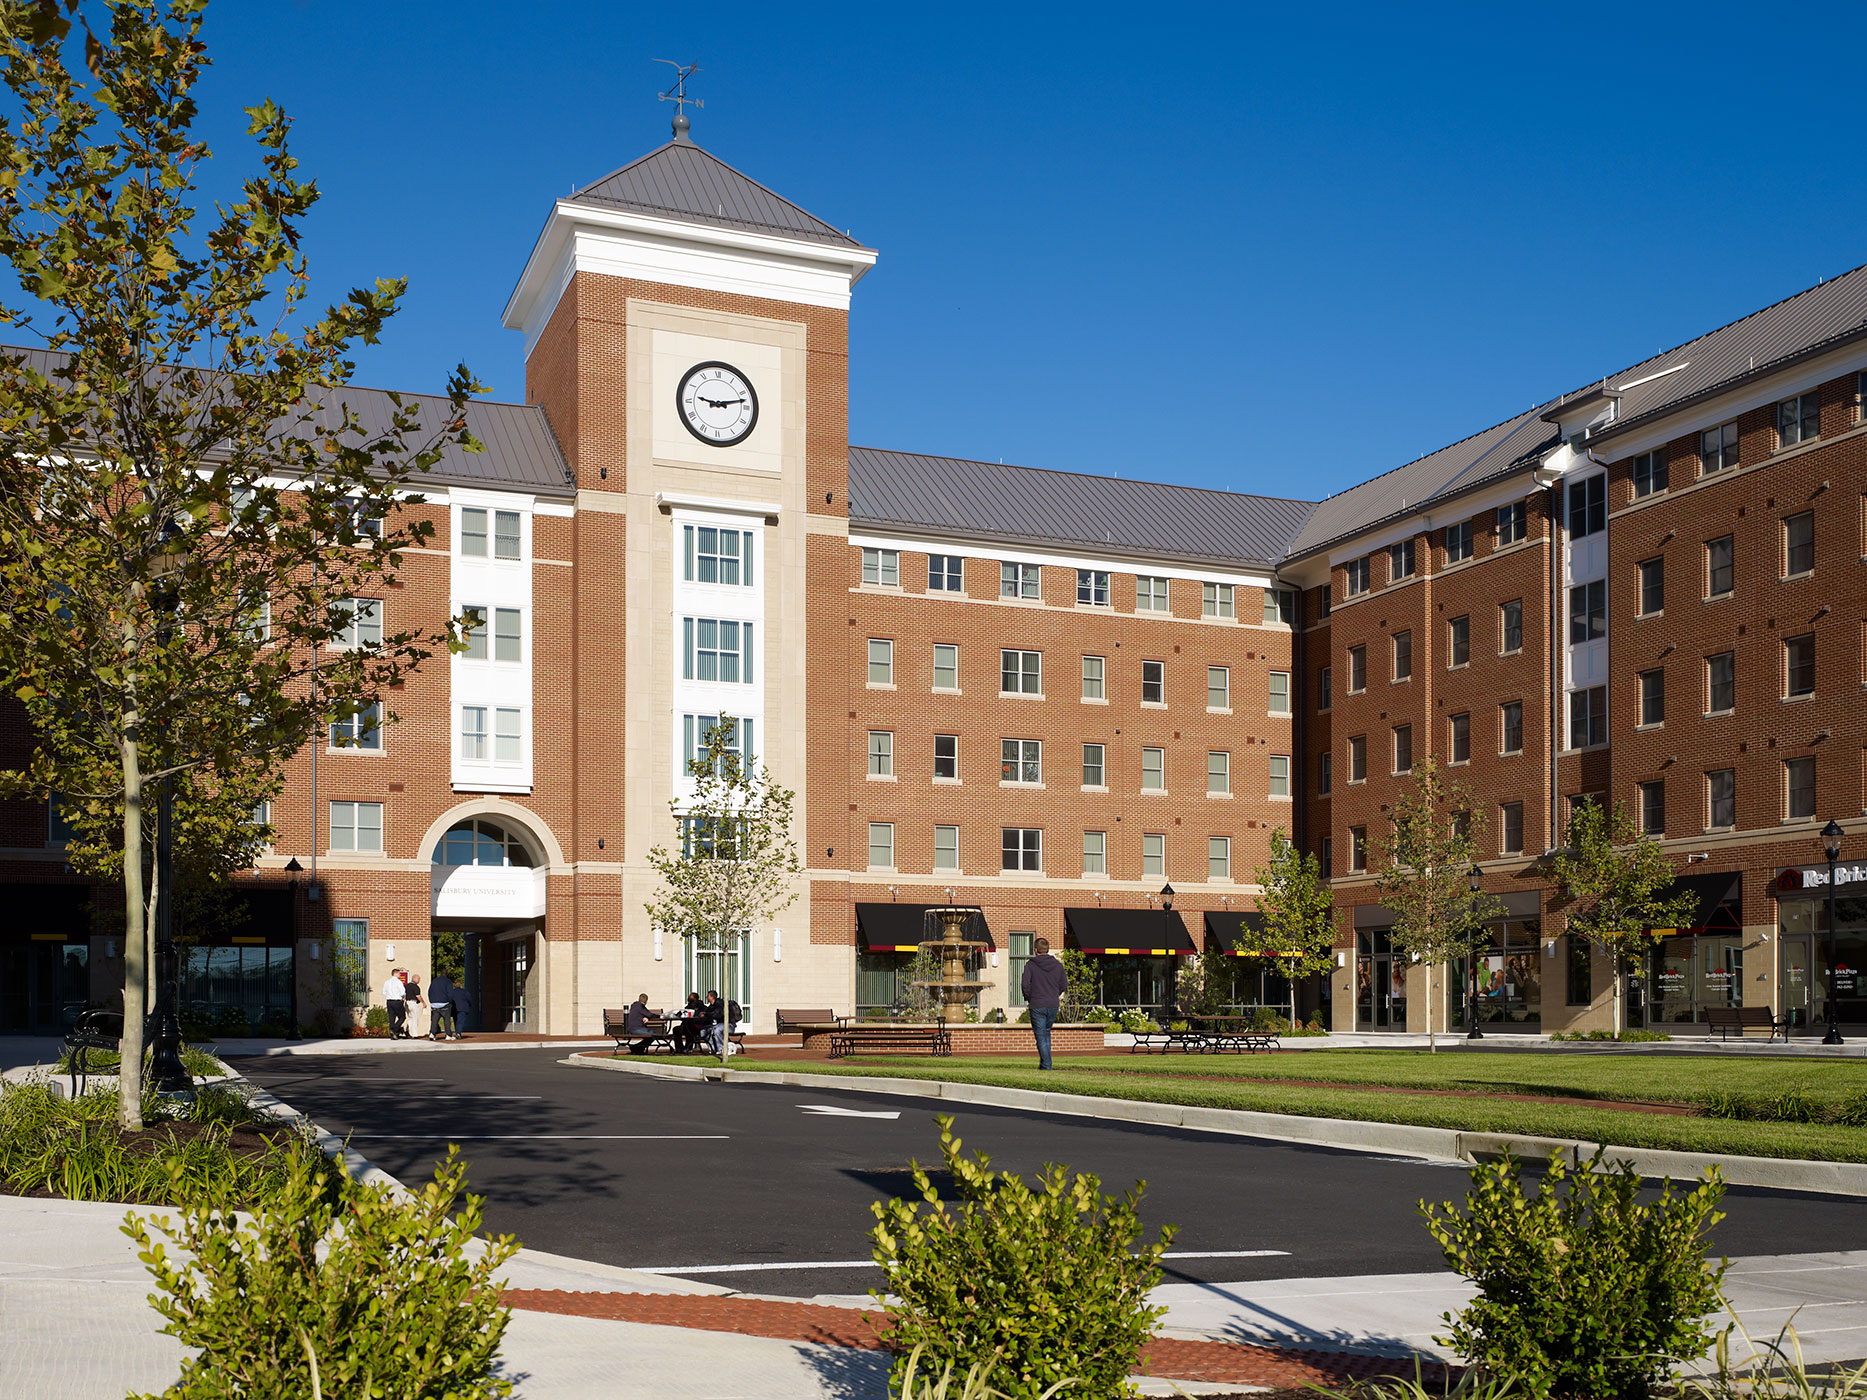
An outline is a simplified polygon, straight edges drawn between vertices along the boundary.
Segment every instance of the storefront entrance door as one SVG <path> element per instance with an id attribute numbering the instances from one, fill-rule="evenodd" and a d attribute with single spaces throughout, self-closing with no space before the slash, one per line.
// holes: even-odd
<path id="1" fill-rule="evenodd" d="M 1822 1020 L 1824 1015 L 1820 998 L 1820 983 L 1812 974 L 1814 968 L 1812 940 L 1808 935 L 1790 935 L 1780 939 L 1782 1007 L 1792 1030 L 1805 1028 Z"/>
<path id="2" fill-rule="evenodd" d="M 0 1033 L 59 1034 L 73 1025 L 79 1012 L 85 1007 L 89 990 L 88 945 L 34 937 L 31 941 L 0 944 Z"/>
<path id="3" fill-rule="evenodd" d="M 1406 960 L 1393 954 L 1388 930 L 1382 929 L 1358 935 L 1357 985 L 1357 1029 L 1407 1029 Z"/>

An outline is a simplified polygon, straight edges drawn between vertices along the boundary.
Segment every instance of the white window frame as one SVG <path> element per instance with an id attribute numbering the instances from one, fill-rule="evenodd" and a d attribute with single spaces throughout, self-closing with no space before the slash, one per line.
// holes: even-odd
<path id="1" fill-rule="evenodd" d="M 1208 665 L 1208 687 L 1207 704 L 1208 712 L 1223 713 L 1231 713 L 1230 666 Z"/>
<path id="2" fill-rule="evenodd" d="M 330 801 L 327 809 L 330 839 L 329 850 L 334 853 L 383 854 L 386 845 L 384 804 L 380 802 L 338 801 Z M 344 833 L 348 844 L 339 844 L 340 833 Z M 375 845 L 363 844 L 372 833 Z M 373 827 L 363 819 L 371 815 L 374 819 Z M 340 815 L 346 819 L 340 823 Z"/>
<path id="3" fill-rule="evenodd" d="M 957 644 L 934 643 L 933 648 L 933 690 L 938 693 L 961 694 L 958 672 L 959 648 Z M 951 675 L 951 684 L 942 684 L 941 677 L 943 669 Z M 942 667 L 943 653 L 949 664 Z"/>
<path id="4" fill-rule="evenodd" d="M 1076 600 L 1078 606 L 1106 608 L 1110 605 L 1110 576 L 1109 571 L 1079 568 L 1076 572 Z"/>
<path id="5" fill-rule="evenodd" d="M 1082 700 L 1095 702 L 1106 702 L 1106 657 L 1098 655 L 1083 655 L 1082 660 Z"/>
<path id="6" fill-rule="evenodd" d="M 1159 576 L 1137 575 L 1137 596 L 1136 611 L 1141 612 L 1151 612 L 1170 613 L 1170 584 L 1167 578 Z"/>
<path id="7" fill-rule="evenodd" d="M 894 682 L 893 655 L 894 644 L 893 639 L 869 638 L 867 658 L 867 686 L 893 688 Z"/>
<path id="8" fill-rule="evenodd" d="M 1231 878 L 1231 837 L 1213 835 L 1208 837 L 1208 882 L 1229 882 Z"/>
<path id="9" fill-rule="evenodd" d="M 1141 792 L 1164 793 L 1168 792 L 1165 775 L 1165 748 L 1158 746 L 1143 746 L 1141 750 Z M 1150 776 L 1158 780 L 1150 784 Z M 1150 755 L 1153 763 L 1150 769 Z"/>
<path id="10" fill-rule="evenodd" d="M 1041 601 L 1041 565 L 1001 561 L 1000 597 L 1031 601 Z"/>
<path id="11" fill-rule="evenodd" d="M 861 550 L 861 584 L 866 587 L 900 588 L 899 550 L 873 546 L 864 546 Z"/>
<path id="12" fill-rule="evenodd" d="M 1107 872 L 1106 852 L 1107 842 L 1107 832 L 1103 830 L 1086 830 L 1083 834 L 1083 873 L 1086 877 L 1092 875 L 1105 876 Z"/>
<path id="13" fill-rule="evenodd" d="M 935 824 L 934 829 L 933 858 L 932 870 L 946 872 L 958 872 L 961 868 L 959 857 L 959 826 L 950 824 Z"/>
<path id="14" fill-rule="evenodd" d="M 1202 598 L 1201 617 L 1236 620 L 1234 584 L 1212 581 L 1202 582 Z"/>
<path id="15" fill-rule="evenodd" d="M 1142 839 L 1142 877 L 1166 876 L 1166 832 L 1144 832 Z"/>
<path id="16" fill-rule="evenodd" d="M 1231 795 L 1231 752 L 1224 750 L 1208 750 L 1207 795 Z"/>
<path id="17" fill-rule="evenodd" d="M 894 731 L 869 730 L 868 735 L 868 759 L 867 776 L 871 778 L 894 778 Z"/>
<path id="18" fill-rule="evenodd" d="M 869 822 L 868 827 L 868 870 L 890 871 L 896 869 L 894 822 Z M 885 856 L 883 861 L 877 862 L 878 851 Z"/>
<path id="19" fill-rule="evenodd" d="M 1042 665 L 1042 652 L 1038 650 L 1015 648 L 1001 648 L 1000 695 L 1023 695 L 1043 697 Z M 1018 688 L 1008 689 L 1005 683 L 1007 674 L 1012 668 L 1006 660 L 1012 657 L 1017 657 L 1016 670 Z"/>
<path id="20" fill-rule="evenodd" d="M 1017 737 L 1001 737 L 1001 786 L 1037 787 L 1042 785 L 1042 740 Z M 1008 768 L 1014 776 L 1005 777 Z"/>
<path id="21" fill-rule="evenodd" d="M 1290 672 L 1272 670 L 1269 674 L 1268 690 L 1269 696 L 1267 713 L 1273 716 L 1288 716 L 1292 713 L 1291 704 Z"/>

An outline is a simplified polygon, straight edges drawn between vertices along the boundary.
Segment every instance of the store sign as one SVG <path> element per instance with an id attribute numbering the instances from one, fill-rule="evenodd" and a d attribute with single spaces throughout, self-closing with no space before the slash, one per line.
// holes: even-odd
<path id="1" fill-rule="evenodd" d="M 1826 865 L 1795 867 L 1784 868 L 1770 885 L 1771 892 L 1780 895 L 1827 889 L 1828 883 L 1828 871 Z M 1867 862 L 1838 863 L 1835 868 L 1835 886 L 1837 890 L 1853 885 L 1867 885 Z"/>

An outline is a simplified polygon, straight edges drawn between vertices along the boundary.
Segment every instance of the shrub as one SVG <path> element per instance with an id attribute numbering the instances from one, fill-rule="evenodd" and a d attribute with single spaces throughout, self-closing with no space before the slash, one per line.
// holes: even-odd
<path id="1" fill-rule="evenodd" d="M 943 1202 L 924 1168 L 916 1165 L 913 1179 L 920 1201 L 875 1202 L 874 1257 L 886 1272 L 888 1341 L 897 1354 L 890 1391 L 902 1395 L 908 1356 L 918 1354 L 934 1369 L 983 1364 L 983 1382 L 1012 1400 L 1037 1400 L 1059 1381 L 1074 1381 L 1063 1393 L 1072 1400 L 1109 1400 L 1130 1394 L 1127 1378 L 1163 1309 L 1148 1306 L 1147 1293 L 1159 1280 L 1159 1259 L 1177 1231 L 1168 1225 L 1157 1243 L 1132 1250 L 1142 1230 L 1137 1210 L 1144 1182 L 1120 1198 L 1102 1195 L 1098 1177 L 1047 1164 L 1031 1186 L 1016 1175 L 990 1171 L 987 1155 L 963 1156 L 949 1116 L 938 1116 L 942 1157 L 962 1200 Z"/>
<path id="2" fill-rule="evenodd" d="M 1118 1025 L 1121 1031 L 1129 1033 L 1148 1033 L 1160 1031 L 1159 1025 L 1143 1012 L 1136 1010 L 1126 1010 L 1113 1018 L 1113 1024 Z"/>
<path id="3" fill-rule="evenodd" d="M 367 1035 L 388 1035 L 390 1023 L 386 1007 L 371 1005 L 366 1012 L 364 1022 L 364 1030 Z"/>
<path id="4" fill-rule="evenodd" d="M 1715 1166 L 1698 1186 L 1678 1197 L 1669 1180 L 1651 1203 L 1639 1202 L 1640 1177 L 1624 1159 L 1605 1164 L 1599 1148 L 1592 1159 L 1572 1170 L 1553 1154 L 1539 1192 L 1526 1199 L 1515 1156 L 1474 1166 L 1466 1214 L 1422 1202 L 1421 1213 L 1450 1266 L 1477 1284 L 1480 1294 L 1458 1316 L 1446 1315 L 1452 1334 L 1444 1340 L 1493 1376 L 1514 1377 L 1531 1396 L 1640 1399 L 1675 1362 L 1702 1357 L 1712 1339 L 1703 1319 L 1718 1306 L 1724 1265 L 1706 1266 L 1705 1235 L 1723 1215 L 1715 1209 L 1724 1187 Z"/>
<path id="5" fill-rule="evenodd" d="M 1832 1120 L 1839 1125 L 1867 1127 L 1867 1091 L 1857 1091 L 1843 1098 L 1833 1111 Z"/>
<path id="6" fill-rule="evenodd" d="M 280 1193 L 257 1209 L 248 1225 L 229 1213 L 193 1209 L 172 1224 L 130 1216 L 125 1225 L 160 1292 L 151 1301 L 168 1323 L 163 1330 L 201 1353 L 188 1359 L 161 1400 L 298 1400 L 377 1395 L 482 1400 L 510 1395 L 512 1382 L 493 1374 L 509 1311 L 500 1304 L 496 1271 L 518 1246 L 502 1236 L 472 1259 L 467 1252 L 482 1222 L 482 1200 L 462 1193 L 465 1169 L 452 1148 L 428 1187 L 403 1201 L 387 1183 L 366 1186 L 343 1174 L 334 1204 L 311 1169 L 298 1169 Z"/>
<path id="7" fill-rule="evenodd" d="M 217 1036 L 226 1037 L 245 1037 L 251 1033 L 251 1026 L 248 1015 L 243 1008 L 235 1006 L 224 1006 L 217 1011 L 214 1020 L 214 1031 Z"/>
<path id="8" fill-rule="evenodd" d="M 1714 1370 L 1709 1374 L 1681 1378 L 1677 1391 L 1682 1400 L 1867 1400 L 1867 1363 L 1858 1363 L 1852 1368 L 1831 1362 L 1812 1369 L 1805 1360 L 1795 1327 L 1786 1323 L 1773 1340 L 1755 1341 L 1738 1322 L 1719 1336 L 1714 1349 Z M 1734 1330 L 1741 1338 L 1749 1354 L 1746 1363 L 1732 1365 L 1730 1338 Z"/>

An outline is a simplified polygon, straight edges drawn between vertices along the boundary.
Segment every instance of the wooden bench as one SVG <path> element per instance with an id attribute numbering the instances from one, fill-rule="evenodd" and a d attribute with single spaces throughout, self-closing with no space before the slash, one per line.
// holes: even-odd
<path id="1" fill-rule="evenodd" d="M 656 1023 L 649 1028 L 646 1034 L 631 1033 L 626 1030 L 626 1009 L 605 1008 L 603 1014 L 603 1034 L 614 1040 L 619 1053 L 625 1050 L 630 1054 L 651 1053 L 658 1048 L 673 1052 L 674 1040 L 660 1012 L 652 1009 L 647 1013 L 650 1020 Z"/>
<path id="2" fill-rule="evenodd" d="M 887 1023 L 870 1023 L 843 1021 L 830 1036 L 829 1058 L 842 1058 L 861 1050 L 899 1051 L 921 1049 L 934 1056 L 951 1055 L 951 1037 L 945 1026 L 905 1026 Z"/>
<path id="3" fill-rule="evenodd" d="M 1779 1037 L 1788 1042 L 1789 1016 L 1775 1016 L 1767 1006 L 1746 1006 L 1737 1007 L 1705 1007 L 1707 1029 L 1718 1031 L 1721 1039 L 1727 1039 L 1734 1029 L 1742 1039 L 1751 1029 L 1760 1028 L 1768 1030 L 1770 1041 Z"/>
<path id="4" fill-rule="evenodd" d="M 776 1011 L 776 1034 L 802 1033 L 810 1027 L 837 1023 L 838 1019 L 833 1011 L 827 1008 L 813 1009 L 780 1009 Z"/>

